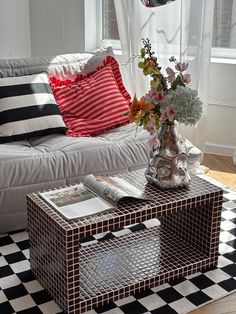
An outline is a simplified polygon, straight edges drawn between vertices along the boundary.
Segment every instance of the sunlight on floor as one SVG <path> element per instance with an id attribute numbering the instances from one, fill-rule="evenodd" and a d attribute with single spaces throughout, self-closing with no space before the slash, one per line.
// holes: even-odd
<path id="1" fill-rule="evenodd" d="M 210 171 L 206 173 L 206 175 L 215 179 L 222 183 L 223 183 L 230 186 L 235 189 L 236 189 L 236 174 L 225 172 L 212 170 L 208 170 Z"/>
<path id="2" fill-rule="evenodd" d="M 210 169 L 206 174 L 206 175 L 215 179 L 222 183 L 230 186 L 235 189 L 236 189 L 236 165 L 233 164 L 233 160 L 231 156 L 224 156 L 212 154 L 207 154 L 207 152 L 204 156 L 203 162 L 202 164 Z"/>

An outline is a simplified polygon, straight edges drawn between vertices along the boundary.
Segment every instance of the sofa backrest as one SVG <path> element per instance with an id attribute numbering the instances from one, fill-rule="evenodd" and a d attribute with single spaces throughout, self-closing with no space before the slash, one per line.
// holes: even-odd
<path id="1" fill-rule="evenodd" d="M 11 77 L 27 75 L 35 74 L 47 71 L 48 75 L 55 75 L 59 79 L 71 79 L 79 73 L 87 74 L 88 73 L 95 70 L 97 66 L 101 64 L 103 59 L 108 55 L 114 56 L 113 50 L 109 42 L 105 42 L 99 49 L 93 52 L 89 53 L 85 53 L 65 54 L 52 57 L 36 57 L 32 58 L 10 59 L 4 59 L 0 60 L 0 78 L 7 77 Z"/>

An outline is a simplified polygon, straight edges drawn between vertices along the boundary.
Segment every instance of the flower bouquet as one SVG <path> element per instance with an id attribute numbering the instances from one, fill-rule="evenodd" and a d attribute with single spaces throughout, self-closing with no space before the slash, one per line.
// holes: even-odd
<path id="1" fill-rule="evenodd" d="M 139 126 L 143 127 L 151 134 L 150 141 L 151 151 L 148 169 L 146 173 L 146 177 L 148 181 L 156 184 L 161 187 L 168 187 L 184 186 L 188 185 L 190 179 L 187 173 L 186 151 L 183 140 L 177 133 L 175 126 L 177 122 L 187 125 L 195 125 L 201 117 L 202 113 L 202 103 L 196 90 L 191 89 L 189 85 L 191 81 L 190 75 L 186 71 L 189 64 L 184 62 L 178 62 L 173 56 L 168 60 L 175 66 L 166 68 L 166 74 L 162 73 L 158 60 L 153 51 L 149 39 L 142 39 L 143 45 L 140 51 L 138 67 L 141 68 L 145 76 L 150 76 L 150 89 L 139 101 L 135 95 L 130 105 L 129 118 L 131 122 L 135 122 Z"/>

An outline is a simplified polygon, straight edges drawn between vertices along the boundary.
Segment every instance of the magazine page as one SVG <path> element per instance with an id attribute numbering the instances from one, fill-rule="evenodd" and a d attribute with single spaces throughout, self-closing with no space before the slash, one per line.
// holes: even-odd
<path id="1" fill-rule="evenodd" d="M 148 199 L 144 193 L 124 179 L 123 178 L 115 177 L 95 176 L 91 174 L 92 175 L 87 175 L 84 179 L 84 184 L 92 190 L 97 194 L 106 199 L 111 200 L 115 203 L 116 203 L 120 200 L 127 197 L 132 198 L 142 199 L 144 200 Z"/>
<path id="2" fill-rule="evenodd" d="M 92 215 L 114 208 L 112 204 L 111 204 L 88 189 L 81 183 L 76 185 L 46 192 L 39 193 L 43 199 L 47 201 L 50 204 L 57 210 L 67 219 L 72 219 L 84 217 Z"/>

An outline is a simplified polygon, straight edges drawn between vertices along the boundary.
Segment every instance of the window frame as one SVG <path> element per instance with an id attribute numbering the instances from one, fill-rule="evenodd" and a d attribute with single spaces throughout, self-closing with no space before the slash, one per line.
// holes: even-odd
<path id="1" fill-rule="evenodd" d="M 96 3 L 96 36 L 97 34 L 96 43 L 96 47 L 98 47 L 102 44 L 103 40 L 103 32 L 102 15 L 102 0 L 97 0 Z"/>
<path id="2" fill-rule="evenodd" d="M 211 50 L 211 58 L 228 59 L 229 63 L 230 61 L 231 60 L 236 60 L 236 49 L 234 48 L 226 48 L 212 47 Z"/>
<path id="3" fill-rule="evenodd" d="M 107 41 L 111 42 L 112 46 L 114 50 L 121 50 L 121 44 L 120 40 L 108 39 L 103 39 L 103 15 L 102 0 L 96 0 L 96 23 L 97 35 L 96 46 L 98 47 L 103 43 L 101 42 Z"/>
<path id="4" fill-rule="evenodd" d="M 103 42 L 106 41 L 112 42 L 111 43 L 114 50 L 121 50 L 121 44 L 120 40 L 107 39 L 103 39 L 103 29 L 102 4 L 102 0 L 90 0 L 90 1 L 94 1 L 93 10 L 97 11 L 96 12 L 96 47 L 100 47 Z M 234 48 L 228 48 L 212 47 L 211 50 L 211 59 L 212 59 L 216 60 L 217 58 L 219 63 L 222 58 L 224 64 L 225 64 L 227 59 L 227 63 L 231 63 L 231 60 L 234 65 L 236 61 L 236 49 Z M 85 6 L 89 1 L 89 0 L 85 0 Z M 91 11 L 91 6 L 90 8 L 90 13 Z"/>
<path id="5" fill-rule="evenodd" d="M 98 48 L 101 47 L 103 42 L 109 41 L 111 44 L 114 50 L 118 51 L 119 54 L 121 50 L 121 45 L 120 40 L 104 39 L 103 40 L 102 32 L 103 34 L 102 26 L 103 28 L 102 21 L 103 23 L 102 14 L 102 0 L 84 0 L 84 41 L 85 51 L 93 51 Z M 92 32 L 91 33 L 91 29 L 96 31 Z"/>

